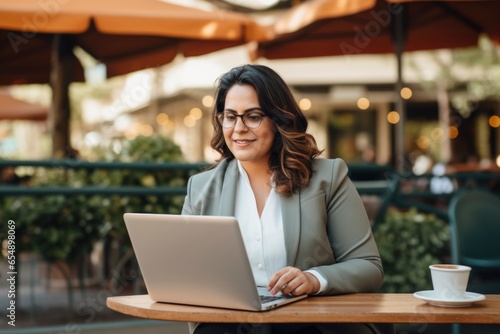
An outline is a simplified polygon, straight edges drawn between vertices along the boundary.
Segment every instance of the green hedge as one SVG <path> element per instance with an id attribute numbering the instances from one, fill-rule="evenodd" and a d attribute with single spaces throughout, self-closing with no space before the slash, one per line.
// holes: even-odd
<path id="1" fill-rule="evenodd" d="M 112 238 L 125 248 L 130 247 L 122 216 L 124 212 L 173 213 L 180 213 L 184 199 L 184 196 L 143 196 L 97 195 L 89 196 L 77 195 L 71 196 L 50 195 L 46 196 L 25 196 L 0 198 L 0 221 L 14 220 L 16 224 L 16 252 L 26 251 L 39 256 L 50 262 L 61 261 L 68 263 L 77 263 L 86 254 L 90 253 L 95 243 L 104 238 Z M 36 169 L 31 181 L 32 186 L 63 186 L 76 187 L 88 185 L 111 186 L 129 185 L 136 186 L 185 186 L 189 176 L 185 171 L 129 170 L 93 170 L 40 167 Z M 151 137 L 138 137 L 132 140 L 126 140 L 120 143 L 122 150 L 115 154 L 111 148 L 100 148 L 98 154 L 99 159 L 107 161 L 140 162 L 184 162 L 180 148 L 168 138 L 155 136 Z M 5 223 L 0 229 L 0 241 L 6 237 Z"/>
<path id="2" fill-rule="evenodd" d="M 432 285 L 428 268 L 430 264 L 449 261 L 449 231 L 447 223 L 433 215 L 420 213 L 414 209 L 404 212 L 393 209 L 388 210 L 385 221 L 375 226 L 374 233 L 384 266 L 385 277 L 382 292 L 407 293 L 432 289 Z"/>

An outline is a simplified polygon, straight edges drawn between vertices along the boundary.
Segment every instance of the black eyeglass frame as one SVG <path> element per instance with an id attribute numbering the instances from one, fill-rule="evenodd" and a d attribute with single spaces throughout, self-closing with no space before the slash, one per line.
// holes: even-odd
<path id="1" fill-rule="evenodd" d="M 235 113 L 231 112 L 226 112 L 229 114 L 236 117 L 240 117 L 244 125 L 249 128 L 254 129 L 258 128 L 262 123 L 263 119 L 268 116 L 255 111 L 253 112 L 248 112 L 240 115 L 240 114 Z M 256 126 L 250 126 L 246 124 L 245 120 L 245 116 L 249 117 L 249 115 L 253 115 L 254 114 L 258 114 L 261 118 L 259 124 Z M 225 112 L 219 112 L 217 115 L 217 119 L 219 123 L 223 128 L 228 129 L 229 129 L 235 126 L 237 122 L 237 119 L 235 119 L 234 124 L 230 126 L 224 126 L 223 121 L 224 123 L 224 120 Z"/>

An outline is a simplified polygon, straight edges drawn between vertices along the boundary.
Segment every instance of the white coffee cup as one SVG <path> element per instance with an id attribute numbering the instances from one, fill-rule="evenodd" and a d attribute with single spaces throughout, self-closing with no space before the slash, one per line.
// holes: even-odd
<path id="1" fill-rule="evenodd" d="M 447 264 L 435 264 L 429 266 L 431 273 L 433 287 L 436 297 L 441 300 L 448 300 L 450 301 L 463 299 L 465 294 L 471 268 L 463 265 Z"/>

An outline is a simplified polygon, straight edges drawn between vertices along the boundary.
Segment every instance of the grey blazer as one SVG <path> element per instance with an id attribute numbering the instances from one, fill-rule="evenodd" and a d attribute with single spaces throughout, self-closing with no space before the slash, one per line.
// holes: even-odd
<path id="1" fill-rule="evenodd" d="M 327 288 L 321 294 L 328 295 L 359 292 L 373 292 L 378 290 L 383 280 L 383 268 L 367 215 L 359 194 L 347 175 L 348 169 L 344 161 L 340 159 L 315 159 L 313 166 L 314 173 L 308 186 L 291 196 L 280 195 L 287 257 L 287 265 L 297 267 L 304 270 L 313 268 L 325 277 L 328 283 Z M 224 159 L 214 169 L 197 174 L 190 178 L 182 214 L 197 215 L 211 215 L 234 216 L 236 186 L 239 175 L 236 159 Z"/>

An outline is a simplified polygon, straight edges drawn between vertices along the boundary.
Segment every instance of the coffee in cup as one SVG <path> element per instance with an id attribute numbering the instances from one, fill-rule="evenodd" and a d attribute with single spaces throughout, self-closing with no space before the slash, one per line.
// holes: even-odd
<path id="1" fill-rule="evenodd" d="M 463 299 L 465 294 L 471 268 L 463 265 L 447 264 L 435 264 L 429 266 L 431 273 L 433 287 L 436 297 L 442 300 L 448 300 L 450 301 Z"/>

